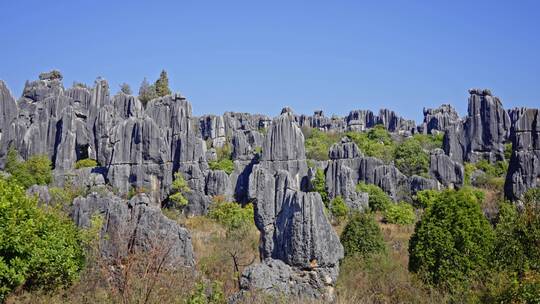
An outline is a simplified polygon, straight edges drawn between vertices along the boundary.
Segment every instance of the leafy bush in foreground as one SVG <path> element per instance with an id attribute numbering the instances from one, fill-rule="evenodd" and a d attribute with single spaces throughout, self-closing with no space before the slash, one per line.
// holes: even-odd
<path id="1" fill-rule="evenodd" d="M 373 214 L 369 213 L 355 213 L 348 222 L 341 236 L 341 242 L 344 248 L 345 256 L 354 256 L 356 255 L 366 257 L 376 253 L 385 252 L 386 250 L 386 246 L 381 232 L 377 223 L 374 218 Z"/>
<path id="2" fill-rule="evenodd" d="M 452 290 L 461 290 L 461 288 L 467 288 L 467 284 L 473 279 L 479 278 L 487 270 L 494 239 L 493 230 L 481 211 L 479 197 L 473 190 L 466 189 L 458 191 L 447 190 L 440 193 L 437 198 L 426 210 L 420 222 L 418 222 L 409 243 L 409 270 L 419 274 L 426 283 Z"/>
<path id="3" fill-rule="evenodd" d="M 11 178 L 24 187 L 28 188 L 34 184 L 45 185 L 50 183 L 52 179 L 52 164 L 46 155 L 36 155 L 32 156 L 26 161 L 19 161 L 17 158 L 17 150 L 10 148 L 7 155 L 6 160 L 5 170 L 11 174 Z"/>
<path id="4" fill-rule="evenodd" d="M 253 205 L 249 204 L 243 207 L 237 202 L 215 202 L 210 211 L 208 215 L 211 218 L 215 220 L 230 230 L 234 230 L 253 223 L 254 213 Z"/>
<path id="5" fill-rule="evenodd" d="M 65 286 L 69 284 L 76 279 L 84 263 L 84 255 L 77 229 L 70 220 L 50 210 L 38 209 L 36 200 L 26 197 L 24 189 L 13 182 L 0 179 L 0 302 L 13 290 L 21 286 L 25 289 L 44 289 L 49 290 Z"/>

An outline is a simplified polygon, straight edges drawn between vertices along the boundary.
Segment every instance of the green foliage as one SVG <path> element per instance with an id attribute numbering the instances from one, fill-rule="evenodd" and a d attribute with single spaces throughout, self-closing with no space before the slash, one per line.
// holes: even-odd
<path id="1" fill-rule="evenodd" d="M 174 175 L 175 178 L 171 186 L 172 194 L 169 195 L 169 200 L 173 202 L 174 206 L 178 207 L 185 206 L 188 204 L 188 200 L 184 197 L 184 194 L 190 191 L 191 191 L 187 183 L 180 172 L 176 172 Z"/>
<path id="2" fill-rule="evenodd" d="M 504 152 L 505 160 L 509 160 L 511 158 L 512 152 L 512 144 L 511 142 L 504 144 Z"/>
<path id="3" fill-rule="evenodd" d="M 231 146 L 227 143 L 221 147 L 216 149 L 217 159 L 216 161 L 212 161 L 208 163 L 210 169 L 215 170 L 222 170 L 229 174 L 230 174 L 234 171 L 235 167 L 234 163 L 232 159 L 232 155 Z"/>
<path id="4" fill-rule="evenodd" d="M 358 213 L 353 214 L 346 226 L 341 236 L 341 242 L 344 248 L 345 256 L 354 256 L 356 255 L 366 257 L 376 253 L 385 252 L 386 248 L 382 233 L 372 213 Z"/>
<path id="5" fill-rule="evenodd" d="M 395 147 L 395 144 L 392 139 L 389 132 L 381 125 L 377 125 L 366 133 L 352 132 L 347 132 L 346 134 L 352 141 L 356 143 L 359 148 L 365 155 L 381 159 L 387 163 L 389 163 L 393 160 Z"/>
<path id="6" fill-rule="evenodd" d="M 301 128 L 304 134 L 305 140 L 306 158 L 310 159 L 319 160 L 329 160 L 329 150 L 331 146 L 335 143 L 339 141 L 340 135 L 341 134 L 329 132 L 324 132 L 320 130 L 312 128 L 311 129 L 305 128 Z"/>
<path id="7" fill-rule="evenodd" d="M 86 158 L 84 159 L 78 160 L 75 164 L 75 169 L 86 168 L 93 168 L 98 166 L 97 160 Z"/>
<path id="8" fill-rule="evenodd" d="M 254 216 L 254 212 L 253 205 L 249 204 L 243 207 L 238 203 L 234 202 L 215 202 L 212 206 L 208 216 L 212 219 L 220 223 L 229 230 L 233 230 L 241 228 L 249 225 L 253 223 Z"/>
<path id="9" fill-rule="evenodd" d="M 132 93 L 132 91 L 130 85 L 126 83 L 122 83 L 121 85 L 120 83 L 120 91 L 125 94 L 127 95 L 131 95 Z"/>
<path id="10" fill-rule="evenodd" d="M 222 159 L 217 161 L 212 161 L 208 163 L 210 169 L 215 170 L 222 170 L 226 172 L 228 174 L 230 174 L 235 170 L 234 163 L 231 159 Z"/>
<path id="11" fill-rule="evenodd" d="M 387 209 L 387 208 L 392 202 L 390 198 L 382 189 L 375 185 L 371 184 L 367 184 L 360 182 L 356 187 L 356 192 L 364 192 L 368 193 L 369 197 L 369 206 L 372 211 L 383 211 Z"/>
<path id="12" fill-rule="evenodd" d="M 330 203 L 330 210 L 333 216 L 339 219 L 343 219 L 344 218 L 348 215 L 349 211 L 349 209 L 345 202 L 345 200 L 340 196 L 335 197 Z"/>
<path id="13" fill-rule="evenodd" d="M 423 149 L 429 151 L 433 150 L 437 148 L 442 148 L 443 144 L 444 133 L 439 133 L 437 134 L 415 134 L 412 138 L 420 144 Z"/>
<path id="14" fill-rule="evenodd" d="M 386 222 L 393 224 L 405 225 L 409 225 L 414 223 L 416 218 L 413 206 L 405 202 L 401 202 L 398 204 L 390 204 L 384 213 L 384 218 Z"/>
<path id="15" fill-rule="evenodd" d="M 475 167 L 483 171 L 490 177 L 503 177 L 505 176 L 508 169 L 508 162 L 506 161 L 498 161 L 493 164 L 489 163 L 489 161 L 482 159 L 475 164 Z"/>
<path id="16" fill-rule="evenodd" d="M 138 97 L 144 107 L 151 100 L 158 97 L 155 86 L 154 85 L 150 85 L 147 79 L 145 78 L 144 78 L 140 86 L 139 91 L 139 95 Z"/>
<path id="17" fill-rule="evenodd" d="M 440 192 L 436 190 L 421 190 L 423 191 L 418 191 L 414 197 L 414 202 L 416 206 L 422 208 L 426 208 L 434 204 L 438 198 Z"/>
<path id="18" fill-rule="evenodd" d="M 167 72 L 163 69 L 160 74 L 160 77 L 156 80 L 155 85 L 154 85 L 157 96 L 162 97 L 171 94 L 171 91 L 169 87 L 169 84 Z"/>
<path id="19" fill-rule="evenodd" d="M 417 139 L 413 138 L 409 138 L 397 146 L 394 153 L 395 164 L 398 169 L 403 173 L 408 176 L 415 175 L 426 176 L 428 172 L 429 168 L 429 157 L 422 147 L 421 143 Z"/>
<path id="20" fill-rule="evenodd" d="M 69 284 L 76 279 L 84 263 L 84 255 L 77 229 L 69 219 L 51 210 L 38 209 L 36 200 L 26 197 L 24 189 L 12 181 L 0 180 L 0 301 L 3 301 L 12 290 L 20 286 L 26 289 L 45 289 L 49 290 L 65 286 Z"/>
<path id="21" fill-rule="evenodd" d="M 213 281 L 211 284 L 200 282 L 196 284 L 195 289 L 192 293 L 190 297 L 186 300 L 186 304 L 222 304 L 227 303 L 223 290 L 223 284 L 218 281 Z"/>
<path id="22" fill-rule="evenodd" d="M 24 187 L 28 188 L 34 184 L 45 185 L 50 183 L 52 179 L 52 171 L 51 162 L 46 155 L 37 155 L 30 157 L 27 161 L 19 162 L 16 149 L 10 148 L 7 155 L 5 168 L 7 172 L 11 174 L 11 178 Z"/>
<path id="23" fill-rule="evenodd" d="M 513 204 L 504 203 L 500 206 L 499 217 L 499 221 L 496 227 L 496 246 L 497 250 L 494 253 L 494 259 L 499 269 L 509 270 L 522 276 L 528 271 L 535 271 L 540 273 L 540 188 L 535 188 L 528 191 L 523 198 L 523 209 L 520 213 Z"/>
<path id="24" fill-rule="evenodd" d="M 327 206 L 328 206 L 329 201 L 328 192 L 326 188 L 326 181 L 324 172 L 321 168 L 317 168 L 315 174 L 315 176 L 313 182 L 313 190 L 321 195 L 322 200 L 326 207 Z"/>
<path id="25" fill-rule="evenodd" d="M 480 278 L 488 268 L 488 263 L 493 245 L 494 236 L 492 228 L 482 212 L 477 193 L 468 189 L 463 189 L 459 191 L 448 190 L 441 192 L 432 204 L 428 206 L 420 222 L 418 222 L 409 243 L 409 270 L 418 274 L 426 283 L 456 292 L 467 289 L 469 283 L 474 279 Z"/>
<path id="26" fill-rule="evenodd" d="M 471 184 L 471 178 L 472 174 L 476 169 L 475 165 L 474 164 L 465 162 L 464 165 L 464 184 L 470 186 Z"/>

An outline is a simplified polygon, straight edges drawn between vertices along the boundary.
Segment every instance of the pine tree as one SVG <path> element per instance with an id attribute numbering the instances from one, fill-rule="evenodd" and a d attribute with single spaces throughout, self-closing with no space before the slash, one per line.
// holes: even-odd
<path id="1" fill-rule="evenodd" d="M 122 93 L 129 95 L 133 94 L 132 93 L 131 87 L 127 83 L 123 83 L 121 84 L 120 85 L 120 89 Z"/>
<path id="2" fill-rule="evenodd" d="M 155 83 L 155 90 L 158 96 L 162 97 L 171 94 L 171 91 L 169 87 L 169 84 L 167 72 L 164 70 L 162 70 L 159 78 Z"/>
<path id="3" fill-rule="evenodd" d="M 139 89 L 139 99 L 145 107 L 147 103 L 148 102 L 157 96 L 156 91 L 154 85 L 150 85 L 147 79 L 145 78 L 144 78 Z"/>

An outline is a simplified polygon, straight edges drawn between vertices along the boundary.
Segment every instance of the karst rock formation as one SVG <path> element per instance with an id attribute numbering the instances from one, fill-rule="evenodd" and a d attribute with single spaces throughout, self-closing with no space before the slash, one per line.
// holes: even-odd
<path id="1" fill-rule="evenodd" d="M 167 244 L 169 265 L 194 266 L 194 254 L 189 230 L 164 217 L 160 209 L 166 203 L 176 173 L 181 173 L 191 190 L 185 194 L 189 204 L 181 210 L 189 216 L 206 214 L 216 195 L 241 204 L 254 203 L 255 223 L 261 234 L 260 249 L 261 262 L 248 267 L 242 275 L 241 290 L 260 289 L 267 292 L 332 299 L 343 248 L 324 211 L 324 204 L 319 193 L 312 192 L 315 168 L 323 169 L 329 198 L 342 197 L 350 208 L 362 210 L 368 206 L 368 195 L 354 190 L 359 181 L 377 185 L 398 202 L 421 190 L 463 187 L 465 177 L 464 162 L 505 160 L 505 146 L 511 143 L 512 151 L 505 186 L 505 196 L 517 202 L 524 192 L 540 183 L 540 115 L 538 109 L 504 109 L 501 101 L 487 89 L 471 89 L 467 115 L 461 119 L 451 104 L 434 109 L 424 109 L 424 121 L 419 125 L 385 108 L 377 114 L 367 110 L 354 110 L 344 117 L 326 117 L 322 111 L 315 111 L 313 115 L 299 115 L 285 107 L 276 118 L 258 114 L 227 112 L 222 115 L 193 116 L 190 102 L 178 93 L 156 98 L 143 105 L 137 97 L 121 93 L 111 95 L 107 81 L 98 77 L 92 88 L 81 84 L 65 89 L 60 73 L 42 73 L 38 80 L 26 82 L 21 98 L 15 99 L 4 81 L 0 81 L 0 170 L 4 167 L 8 150 L 14 148 L 22 160 L 38 154 L 49 157 L 53 165 L 54 185 L 63 186 L 67 181 L 91 190 L 87 197 L 77 197 L 73 203 L 72 218 L 78 226 L 88 227 L 94 214 L 102 214 L 107 224 L 102 227 L 102 256 L 112 259 L 120 258 L 129 251 L 148 251 Z M 325 132 L 362 132 L 379 125 L 397 136 L 407 137 L 415 134 L 444 134 L 443 149 L 431 150 L 428 176 L 406 176 L 394 165 L 373 157 L 365 156 L 355 143 L 345 137 L 331 147 L 326 161 L 309 162 L 306 157 L 302 128 L 315 128 Z M 232 172 L 211 169 L 210 163 L 218 158 L 218 151 L 229 147 L 234 167 Z M 48 198 L 46 186 L 35 186 L 27 190 L 46 202 Z M 96 160 L 98 167 L 75 169 L 75 162 L 88 158 Z M 128 200 L 123 197 L 135 189 L 144 189 Z"/>

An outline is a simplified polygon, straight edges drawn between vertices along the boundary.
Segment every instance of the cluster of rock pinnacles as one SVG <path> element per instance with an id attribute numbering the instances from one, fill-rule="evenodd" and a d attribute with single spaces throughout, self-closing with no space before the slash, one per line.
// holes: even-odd
<path id="1" fill-rule="evenodd" d="M 242 290 L 259 289 L 269 292 L 331 299 L 344 249 L 325 215 L 320 194 L 310 191 L 315 168 L 324 169 L 329 198 L 342 196 L 350 208 L 361 209 L 367 206 L 368 195 L 354 191 L 358 182 L 374 184 L 380 187 L 396 201 L 419 190 L 461 187 L 464 181 L 463 163 L 486 159 L 493 162 L 504 159 L 505 143 L 512 142 L 512 152 L 505 185 L 505 196 L 516 201 L 527 189 L 538 186 L 540 175 L 540 122 L 538 109 L 504 109 L 499 99 L 488 90 L 470 89 L 468 115 L 462 119 L 450 105 L 424 110 L 424 122 L 419 126 L 384 108 L 377 115 L 368 110 L 353 110 L 345 117 L 326 117 L 318 110 L 312 116 L 296 115 L 287 107 L 275 118 L 257 114 L 227 112 L 222 115 L 193 116 L 190 103 L 180 93 L 153 99 L 144 107 L 137 97 L 120 93 L 111 97 L 106 80 L 98 79 L 91 89 L 81 85 L 65 89 L 60 75 L 42 74 L 39 80 L 27 82 L 21 97 L 16 101 L 4 82 L 0 81 L 0 169 L 4 164 L 9 147 L 15 148 L 23 160 L 37 154 L 47 155 L 53 163 L 54 184 L 61 187 L 67 180 L 93 190 L 87 197 L 77 197 L 73 203 L 72 218 L 81 227 L 89 226 L 94 213 L 105 215 L 106 223 L 102 228 L 101 253 L 105 258 L 118 258 L 132 251 L 143 251 L 167 244 L 167 265 L 191 267 L 195 265 L 190 232 L 162 214 L 160 208 L 170 191 L 174 173 L 181 172 L 192 191 L 186 193 L 189 203 L 182 211 L 189 215 L 205 214 L 216 194 L 243 204 L 253 202 L 255 209 L 255 223 L 261 234 L 260 252 L 261 262 L 248 267 L 241 277 Z M 355 143 L 345 138 L 331 147 L 328 161 L 319 161 L 308 167 L 301 127 L 315 128 L 328 132 L 362 131 L 382 124 L 388 131 L 405 136 L 420 133 L 445 132 L 443 148 L 431 151 L 429 177 L 405 176 L 394 166 L 373 157 L 364 156 Z M 208 163 L 217 159 L 216 149 L 228 144 L 232 149 L 234 171 L 211 170 Z M 96 159 L 100 167 L 75 169 L 75 162 L 87 158 Z M 44 200 L 48 199 L 47 186 L 33 186 L 28 190 Z M 136 195 L 128 201 L 120 198 L 134 188 L 145 188 L 145 193 Z M 116 194 L 99 187 L 105 184 L 116 190 Z"/>

